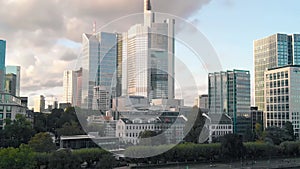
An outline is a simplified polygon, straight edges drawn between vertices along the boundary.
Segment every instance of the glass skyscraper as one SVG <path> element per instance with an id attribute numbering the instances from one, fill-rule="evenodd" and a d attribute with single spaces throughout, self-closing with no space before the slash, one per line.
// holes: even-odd
<path id="1" fill-rule="evenodd" d="M 83 34 L 82 51 L 82 64 L 81 62 L 82 68 L 82 101 L 81 108 L 91 109 L 96 106 L 92 105 L 95 104 L 99 98 L 95 98 L 95 96 L 100 96 L 96 93 L 95 87 L 100 85 L 102 89 L 104 86 L 111 95 L 115 95 L 116 85 L 116 77 L 117 71 L 116 67 L 117 63 L 117 34 L 113 33 L 99 32 L 100 33 L 88 34 Z"/>
<path id="2" fill-rule="evenodd" d="M 251 99 L 250 92 L 250 72 L 243 70 L 234 70 L 232 71 L 228 71 L 224 72 L 224 71 L 212 73 L 209 73 L 208 77 L 209 87 L 209 96 L 208 94 L 209 102 L 209 113 L 214 114 L 225 114 L 229 115 L 232 119 L 235 133 L 244 134 L 248 126 L 248 122 L 243 119 L 250 118 L 250 97 Z"/>
<path id="3" fill-rule="evenodd" d="M 264 110 L 265 106 L 264 94 L 264 74 L 267 69 L 288 65 L 296 65 L 300 64 L 300 34 L 294 34 L 290 35 L 277 33 L 277 34 L 272 35 L 265 38 L 254 41 L 254 52 L 255 86 L 255 103 L 259 110 Z"/>
<path id="4" fill-rule="evenodd" d="M 21 71 L 21 67 L 19 66 L 6 66 L 6 74 L 15 74 L 16 76 L 16 82 L 14 87 L 15 89 L 15 93 L 14 95 L 19 97 L 20 95 L 20 87 Z"/>
<path id="5" fill-rule="evenodd" d="M 5 83 L 5 65 L 6 49 L 6 42 L 5 40 L 1 40 L 0 38 L 0 92 L 3 92 L 4 91 Z"/>
<path id="6" fill-rule="evenodd" d="M 175 21 L 168 19 L 161 23 L 155 22 L 155 13 L 152 12 L 150 0 L 145 0 L 144 5 L 144 24 L 138 24 L 131 27 L 128 32 L 123 34 L 123 49 L 126 49 L 125 54 L 123 51 L 123 62 L 122 91 L 122 95 L 137 96 L 142 96 L 150 99 L 174 99 L 174 27 Z"/>

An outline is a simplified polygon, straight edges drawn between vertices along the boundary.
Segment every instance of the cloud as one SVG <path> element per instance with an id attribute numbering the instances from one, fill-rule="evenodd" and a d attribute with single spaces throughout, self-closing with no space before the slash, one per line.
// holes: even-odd
<path id="1" fill-rule="evenodd" d="M 20 65 L 22 69 L 21 86 L 21 94 L 28 95 L 44 89 L 50 90 L 58 87 L 62 87 L 62 75 L 64 70 L 73 65 L 77 57 L 78 48 L 75 49 L 71 46 L 59 43 L 59 39 L 66 39 L 80 44 L 82 33 L 88 33 L 92 32 L 92 23 L 96 20 L 98 28 L 118 18 L 131 14 L 143 12 L 143 0 L 111 0 L 107 1 L 103 0 L 90 1 L 70 0 L 53 0 L 49 1 L 33 0 L 10 0 L 8 1 L 0 1 L 0 36 L 7 40 L 7 50 L 6 63 L 12 65 Z M 157 12 L 168 13 L 185 18 L 200 10 L 202 6 L 208 4 L 211 0 L 190 0 L 186 1 L 178 0 L 152 0 L 152 4 L 153 10 Z M 137 21 L 132 19 L 129 21 L 124 21 L 119 24 L 125 27 Z"/>

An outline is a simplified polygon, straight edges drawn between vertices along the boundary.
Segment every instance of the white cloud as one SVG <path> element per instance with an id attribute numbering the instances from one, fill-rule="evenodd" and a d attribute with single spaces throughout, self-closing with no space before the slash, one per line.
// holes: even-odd
<path id="1" fill-rule="evenodd" d="M 63 71 L 72 65 L 77 56 L 78 49 L 58 43 L 59 39 L 65 39 L 74 41 L 80 43 L 82 33 L 92 31 L 92 24 L 95 20 L 99 26 L 103 25 L 114 19 L 133 13 L 139 13 L 143 11 L 143 0 L 111 0 L 107 1 L 103 0 L 91 1 L 69 0 L 52 0 L 48 1 L 34 0 L 10 0 L 8 1 L 0 1 L 0 36 L 7 40 L 7 54 L 6 63 L 12 65 L 19 65 L 22 67 L 21 88 L 21 94 L 28 95 L 44 90 L 53 91 L 56 95 L 60 95 L 61 89 L 57 90 L 57 88 L 62 87 L 62 77 Z M 189 0 L 185 1 L 179 0 L 152 0 L 152 5 L 155 11 L 159 12 L 170 13 L 182 17 L 187 17 L 200 10 L 202 6 L 210 2 L 210 0 Z"/>

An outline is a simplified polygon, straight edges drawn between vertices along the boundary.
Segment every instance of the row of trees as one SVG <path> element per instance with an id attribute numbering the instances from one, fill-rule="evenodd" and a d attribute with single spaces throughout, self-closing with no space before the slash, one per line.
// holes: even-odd
<path id="1" fill-rule="evenodd" d="M 34 151 L 27 145 L 22 145 L 18 148 L 8 148 L 0 149 L 0 169 L 25 169 L 44 168 L 79 169 L 83 167 L 89 168 L 106 169 L 112 168 L 118 166 L 119 164 L 115 159 L 113 155 L 101 149 L 86 149 L 76 150 L 72 151 L 68 149 L 58 150 L 60 151 L 54 151 L 50 153 L 38 153 Z"/>
<path id="2" fill-rule="evenodd" d="M 279 145 L 275 145 L 267 143 L 261 142 L 252 142 L 242 143 L 242 137 L 234 134 L 230 134 L 223 137 L 221 143 L 203 144 L 186 143 L 178 145 L 166 152 L 158 156 L 138 159 L 128 159 L 130 163 L 150 163 L 154 164 L 159 163 L 174 162 L 201 161 L 205 162 L 214 161 L 222 161 L 224 162 L 249 159 L 247 160 L 255 160 L 278 157 L 292 157 L 300 155 L 300 142 L 290 141 L 283 142 Z M 168 145 L 161 145 L 154 147 L 148 147 L 144 146 L 132 147 L 125 151 L 125 156 L 130 156 L 138 154 L 144 155 L 148 150 L 152 152 L 159 151 L 162 149 L 168 149 Z"/>
<path id="3" fill-rule="evenodd" d="M 34 135 L 39 133 L 48 132 L 55 134 L 56 138 L 62 135 L 70 135 L 85 134 L 84 130 L 79 123 L 79 121 L 76 115 L 75 109 L 71 107 L 65 110 L 59 109 L 54 109 L 51 114 L 36 113 L 34 116 L 33 123 L 31 122 L 22 115 L 16 115 L 16 119 L 12 120 L 8 119 L 5 119 L 5 126 L 3 130 L 0 130 L 0 147 L 12 147 L 16 148 L 23 144 L 27 144 Z M 43 136 L 43 134 L 35 136 L 38 137 Z"/>

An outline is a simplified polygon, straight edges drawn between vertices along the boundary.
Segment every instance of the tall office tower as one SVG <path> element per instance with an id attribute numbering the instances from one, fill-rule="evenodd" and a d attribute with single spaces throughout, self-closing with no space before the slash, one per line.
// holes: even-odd
<path id="1" fill-rule="evenodd" d="M 75 100 L 74 106 L 81 107 L 82 95 L 82 68 L 78 69 L 80 70 L 75 71 L 76 81 L 75 79 L 76 85 Z"/>
<path id="2" fill-rule="evenodd" d="M 290 35 L 277 33 L 268 37 L 254 41 L 254 49 L 255 83 L 255 103 L 259 110 L 264 110 L 265 106 L 264 93 L 264 74 L 267 69 L 272 68 L 278 67 L 290 64 L 296 65 L 300 64 L 300 34 L 294 34 Z"/>
<path id="3" fill-rule="evenodd" d="M 208 95 L 204 94 L 205 95 L 201 95 L 195 98 L 195 102 L 194 105 L 198 107 L 198 108 L 207 109 L 209 108 L 208 103 Z"/>
<path id="4" fill-rule="evenodd" d="M 127 68 L 127 72 L 123 71 L 123 82 L 127 82 L 127 89 L 123 86 L 123 91 L 122 95 L 139 96 L 147 97 L 149 100 L 154 99 L 174 99 L 174 43 L 174 28 L 175 20 L 166 19 L 163 23 L 155 23 L 155 15 L 152 11 L 150 0 L 144 0 L 144 24 L 138 24 L 131 27 L 123 37 L 123 48 L 127 49 L 127 53 L 123 54 L 123 60 L 125 61 L 122 66 Z"/>
<path id="5" fill-rule="evenodd" d="M 300 99 L 300 90 L 299 86 L 300 78 L 300 65 L 288 65 L 286 66 L 268 69 L 265 73 L 265 92 L 266 90 L 265 96 L 266 104 L 265 102 L 264 121 L 264 127 L 266 128 L 271 126 L 284 127 L 285 123 L 288 121 L 292 122 L 294 128 L 294 132 L 297 137 L 299 137 L 300 127 L 299 128 L 300 122 L 299 124 L 300 118 L 300 105 L 299 107 Z"/>
<path id="6" fill-rule="evenodd" d="M 75 102 L 76 97 L 77 81 L 76 72 L 71 70 L 66 70 L 65 72 L 64 70 L 63 81 L 63 86 L 64 92 L 63 99 L 64 103 L 72 103 L 70 104 L 74 105 L 76 101 Z"/>
<path id="7" fill-rule="evenodd" d="M 6 42 L 5 40 L 1 40 L 0 38 L 0 92 L 3 92 L 5 87 L 5 65 L 6 49 Z"/>
<path id="8" fill-rule="evenodd" d="M 117 68 L 117 83 L 116 92 L 116 96 L 119 97 L 122 95 L 122 63 L 123 47 L 123 38 L 122 34 L 119 34 L 118 32 L 117 37 L 117 66 L 116 64 Z"/>
<path id="9" fill-rule="evenodd" d="M 209 73 L 208 77 L 209 87 L 209 92 L 208 96 L 209 100 L 209 113 L 214 114 L 220 114 L 224 113 L 228 115 L 232 118 L 233 122 L 234 129 L 234 133 L 243 134 L 246 130 L 248 123 L 245 118 L 251 117 L 250 116 L 250 72 L 243 70 L 234 70 L 232 71 Z M 249 126 L 251 121 L 249 120 Z"/>
<path id="10" fill-rule="evenodd" d="M 118 45 L 120 42 L 118 40 L 118 34 L 113 33 L 109 33 L 101 32 L 98 34 L 99 40 L 99 53 L 100 57 L 99 57 L 97 74 L 96 85 L 94 89 L 94 95 L 93 102 L 94 100 L 94 105 L 93 109 L 95 110 L 99 110 L 106 111 L 110 108 L 111 108 L 112 98 L 117 96 L 116 95 L 117 85 L 119 73 L 120 73 L 118 68 L 117 70 L 117 62 L 119 59 L 118 49 Z"/>
<path id="11" fill-rule="evenodd" d="M 7 74 L 6 73 L 5 80 L 5 92 L 9 93 L 14 96 L 16 96 L 16 90 L 17 76 L 15 74 L 11 73 Z"/>
<path id="12" fill-rule="evenodd" d="M 41 96 L 36 96 L 38 97 L 34 98 L 34 112 L 43 112 L 45 109 L 45 97 L 43 95 L 39 95 Z"/>
<path id="13" fill-rule="evenodd" d="M 21 71 L 21 67 L 19 66 L 6 66 L 6 74 L 11 74 L 11 73 L 16 75 L 16 80 L 15 87 L 16 93 L 15 91 L 15 96 L 19 97 L 20 95 L 20 87 Z"/>
<path id="14" fill-rule="evenodd" d="M 95 97 L 100 96 L 94 92 L 94 87 L 98 86 L 105 87 L 108 92 L 109 92 L 111 96 L 115 96 L 116 86 L 116 80 L 117 72 L 116 67 L 117 63 L 117 35 L 114 33 L 98 32 L 100 33 L 88 34 L 83 34 L 83 52 L 82 69 L 83 67 L 82 76 L 82 102 L 81 107 L 83 108 L 92 109 L 95 102 Z"/>

